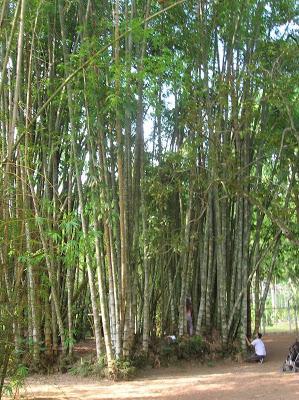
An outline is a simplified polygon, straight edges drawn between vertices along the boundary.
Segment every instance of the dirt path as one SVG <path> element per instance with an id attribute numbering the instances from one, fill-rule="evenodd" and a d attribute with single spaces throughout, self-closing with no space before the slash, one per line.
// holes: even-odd
<path id="1" fill-rule="evenodd" d="M 26 386 L 26 398 L 31 400 L 35 399 L 44 400 L 56 399 L 61 400 L 76 400 L 139 399 L 188 400 L 249 400 L 253 399 L 274 400 L 286 399 L 291 400 L 299 400 L 299 373 L 281 373 L 281 366 L 288 352 L 288 348 L 296 337 L 288 335 L 275 334 L 264 337 L 268 353 L 268 360 L 263 364 L 254 364 L 236 363 L 229 361 L 217 364 L 213 367 L 190 365 L 183 370 L 176 368 L 164 368 L 148 371 L 141 377 L 133 381 L 125 382 L 94 381 L 88 378 L 80 378 L 69 375 L 57 375 L 46 377 L 39 376 L 28 378 Z"/>

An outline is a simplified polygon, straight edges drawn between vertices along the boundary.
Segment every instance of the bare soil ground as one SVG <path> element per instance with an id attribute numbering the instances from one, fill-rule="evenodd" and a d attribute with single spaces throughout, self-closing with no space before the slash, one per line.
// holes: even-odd
<path id="1" fill-rule="evenodd" d="M 264 337 L 268 353 L 267 361 L 262 364 L 250 364 L 227 361 L 216 362 L 214 366 L 191 364 L 181 368 L 175 367 L 146 370 L 134 381 L 125 382 L 95 381 L 94 379 L 77 377 L 68 374 L 62 375 L 40 376 L 34 376 L 27 379 L 25 389 L 23 393 L 24 398 L 32 400 L 34 399 L 45 400 L 55 399 L 60 400 L 92 400 L 125 399 L 138 400 L 142 399 L 185 400 L 249 400 L 253 399 L 274 400 L 286 399 L 291 400 L 299 400 L 299 373 L 282 373 L 281 368 L 288 352 L 288 348 L 295 340 L 294 335 L 280 334 L 271 334 Z"/>

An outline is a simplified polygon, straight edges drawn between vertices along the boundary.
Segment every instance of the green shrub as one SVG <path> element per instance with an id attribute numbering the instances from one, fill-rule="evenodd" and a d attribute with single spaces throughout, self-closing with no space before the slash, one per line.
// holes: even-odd
<path id="1" fill-rule="evenodd" d="M 92 376 L 101 378 L 105 376 L 106 374 L 106 362 L 105 357 L 102 357 L 98 362 L 94 362 L 91 360 L 82 359 L 73 365 L 69 370 L 69 372 L 73 375 L 77 375 L 85 377 Z"/>
<path id="2" fill-rule="evenodd" d="M 207 362 L 207 366 L 210 367 L 215 367 L 215 365 L 216 365 L 214 361 L 211 360 Z"/>
<path id="3" fill-rule="evenodd" d="M 132 360 L 128 360 L 120 359 L 113 362 L 112 370 L 109 371 L 107 367 L 107 362 L 105 357 L 101 357 L 99 361 L 95 362 L 91 360 L 82 359 L 71 367 L 68 371 L 73 375 L 77 375 L 85 377 L 95 377 L 99 378 L 108 377 L 115 380 L 127 380 L 133 377 L 136 373 L 136 368 L 133 364 Z"/>
<path id="4" fill-rule="evenodd" d="M 178 360 L 185 360 L 198 359 L 203 360 L 209 352 L 208 346 L 201 336 L 193 336 L 191 337 L 185 337 L 181 338 L 174 342 L 169 342 L 162 344 L 159 353 L 162 365 L 168 365 L 174 363 Z"/>
<path id="5" fill-rule="evenodd" d="M 61 373 L 65 373 L 69 371 L 67 370 L 70 370 L 74 362 L 74 357 L 69 355 L 65 356 L 60 357 L 58 365 L 59 370 Z"/>
<path id="6" fill-rule="evenodd" d="M 136 373 L 136 367 L 133 365 L 132 360 L 122 359 L 118 359 L 120 360 L 115 360 L 114 363 L 112 371 L 109 371 L 109 377 L 115 380 L 126 380 L 130 379 L 134 377 Z"/>
<path id="7" fill-rule="evenodd" d="M 149 363 L 147 355 L 142 351 L 141 352 L 133 354 L 131 358 L 131 360 L 132 366 L 133 366 L 137 369 L 141 369 L 145 367 Z"/>
<path id="8" fill-rule="evenodd" d="M 193 336 L 187 339 L 181 339 L 178 343 L 178 358 L 184 360 L 189 360 L 193 358 L 199 359 L 203 359 L 208 350 L 207 344 L 204 341 L 201 336 Z"/>
<path id="9" fill-rule="evenodd" d="M 70 368 L 69 372 L 73 375 L 77 375 L 81 376 L 86 377 L 91 375 L 93 370 L 93 364 L 90 363 L 92 362 L 85 360 L 81 360 L 81 361 L 75 364 Z"/>
<path id="10" fill-rule="evenodd" d="M 177 342 L 172 342 L 174 343 L 169 343 L 164 346 L 162 346 L 160 353 L 161 361 L 162 365 L 168 365 L 177 361 L 178 357 L 178 352 L 179 346 Z"/>
<path id="11" fill-rule="evenodd" d="M 24 381 L 28 374 L 28 368 L 21 364 L 16 367 L 16 369 L 13 375 L 9 377 L 8 381 L 9 382 L 5 384 L 3 388 L 3 392 L 8 395 L 12 398 L 15 398 L 19 390 L 23 385 Z"/>

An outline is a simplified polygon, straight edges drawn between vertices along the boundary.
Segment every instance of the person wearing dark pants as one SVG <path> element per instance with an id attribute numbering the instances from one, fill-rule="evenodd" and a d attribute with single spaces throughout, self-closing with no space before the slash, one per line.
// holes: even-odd
<path id="1" fill-rule="evenodd" d="M 250 362 L 263 362 L 266 356 L 266 349 L 264 343 L 261 338 L 262 338 L 262 334 L 261 333 L 257 333 L 256 338 L 251 342 L 249 341 L 247 337 L 245 337 L 248 345 L 253 347 L 254 349 L 254 354 L 253 354 L 245 361 Z"/>

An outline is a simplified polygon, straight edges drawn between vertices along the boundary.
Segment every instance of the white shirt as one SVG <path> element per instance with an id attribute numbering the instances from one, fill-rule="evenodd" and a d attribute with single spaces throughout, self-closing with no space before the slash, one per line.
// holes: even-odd
<path id="1" fill-rule="evenodd" d="M 253 340 L 251 344 L 253 347 L 254 345 L 255 353 L 259 356 L 266 356 L 266 351 L 265 346 L 262 340 L 258 338 L 254 340 Z"/>

